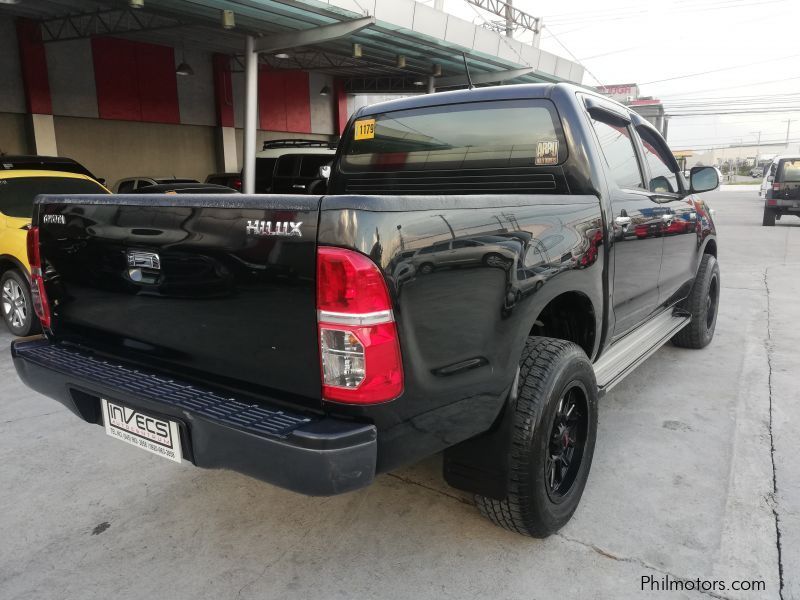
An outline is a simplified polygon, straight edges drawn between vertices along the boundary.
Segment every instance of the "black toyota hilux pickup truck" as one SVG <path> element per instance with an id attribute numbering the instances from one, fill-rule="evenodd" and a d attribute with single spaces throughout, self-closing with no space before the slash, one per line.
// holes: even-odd
<path id="1" fill-rule="evenodd" d="M 720 289 L 715 228 L 709 208 L 695 194 L 718 186 L 714 168 L 694 168 L 687 183 L 660 133 L 628 108 L 585 89 L 565 84 L 538 84 L 466 90 L 404 98 L 360 109 L 349 121 L 333 162 L 325 195 L 42 196 L 37 199 L 29 240 L 33 300 L 45 335 L 12 343 L 14 365 L 24 382 L 120 440 L 171 459 L 209 468 L 229 468 L 306 495 L 331 495 L 366 487 L 379 474 L 444 451 L 444 476 L 448 484 L 474 494 L 479 511 L 499 525 L 527 535 L 546 536 L 562 527 L 574 513 L 587 480 L 596 439 L 598 398 L 667 341 L 688 348 L 706 347 L 714 333 Z"/>

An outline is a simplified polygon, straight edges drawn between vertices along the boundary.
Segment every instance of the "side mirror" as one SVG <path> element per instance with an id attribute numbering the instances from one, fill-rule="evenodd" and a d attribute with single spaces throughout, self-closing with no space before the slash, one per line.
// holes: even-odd
<path id="1" fill-rule="evenodd" d="M 331 164 L 329 163 L 330 164 L 326 164 L 319 167 L 319 177 L 323 179 L 327 180 L 330 178 L 331 170 Z"/>
<path id="2" fill-rule="evenodd" d="M 720 183 L 718 174 L 715 168 L 706 166 L 704 167 L 693 167 L 690 172 L 690 193 L 698 193 L 710 191 L 716 189 Z"/>

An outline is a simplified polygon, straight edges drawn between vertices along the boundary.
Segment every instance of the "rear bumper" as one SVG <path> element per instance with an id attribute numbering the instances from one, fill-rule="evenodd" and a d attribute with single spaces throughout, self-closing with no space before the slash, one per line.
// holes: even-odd
<path id="1" fill-rule="evenodd" d="M 777 208 L 783 210 L 793 212 L 800 212 L 800 198 L 796 199 L 777 199 L 776 204 L 770 207 Z"/>
<path id="2" fill-rule="evenodd" d="M 61 403 L 89 423 L 102 424 L 100 398 L 111 399 L 159 416 L 168 417 L 179 422 L 183 456 L 199 467 L 231 469 L 293 491 L 309 495 L 333 495 L 364 487 L 374 479 L 377 453 L 377 437 L 375 426 L 289 411 L 219 394 L 213 391 L 106 360 L 40 338 L 14 341 L 11 348 L 14 365 L 22 381 L 31 388 Z"/>

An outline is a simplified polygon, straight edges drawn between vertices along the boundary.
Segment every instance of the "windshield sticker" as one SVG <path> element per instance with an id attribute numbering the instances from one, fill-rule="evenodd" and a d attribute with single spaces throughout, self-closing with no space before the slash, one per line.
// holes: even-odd
<path id="1" fill-rule="evenodd" d="M 558 140 L 553 140 L 551 141 L 541 141 L 537 143 L 535 159 L 535 165 L 554 165 L 558 163 Z"/>
<path id="2" fill-rule="evenodd" d="M 358 141 L 359 140 L 373 139 L 375 130 L 375 119 L 366 119 L 362 120 L 355 121 L 354 132 L 354 140 Z"/>

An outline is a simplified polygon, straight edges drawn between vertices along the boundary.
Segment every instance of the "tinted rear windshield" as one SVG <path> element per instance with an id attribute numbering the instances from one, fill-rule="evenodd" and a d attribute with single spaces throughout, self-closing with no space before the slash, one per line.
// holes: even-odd
<path id="1" fill-rule="evenodd" d="M 347 172 L 458 169 L 549 166 L 561 163 L 566 159 L 567 151 L 559 119 L 552 103 L 547 100 L 518 99 L 448 105 L 362 116 L 355 121 L 344 142 L 342 169 Z"/>
<path id="2" fill-rule="evenodd" d="M 781 166 L 781 171 L 778 175 L 777 180 L 781 182 L 800 182 L 800 158 L 794 159 L 782 161 Z"/>
<path id="3" fill-rule="evenodd" d="M 33 210 L 33 201 L 38 194 L 103 194 L 108 193 L 98 184 L 90 180 L 61 177 L 4 178 L 0 177 L 0 212 L 9 217 L 31 218 Z"/>

